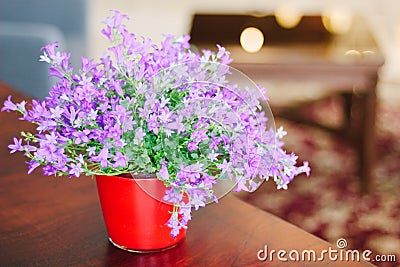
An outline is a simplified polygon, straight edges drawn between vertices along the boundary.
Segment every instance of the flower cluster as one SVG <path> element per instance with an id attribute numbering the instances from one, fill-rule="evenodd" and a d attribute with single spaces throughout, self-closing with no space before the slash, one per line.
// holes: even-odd
<path id="1" fill-rule="evenodd" d="M 238 77 L 238 72 L 228 66 L 231 61 L 228 51 L 218 45 L 218 52 L 204 51 L 200 54 L 190 51 L 189 36 L 177 37 L 167 35 L 159 48 L 148 39 L 131 34 L 123 23 L 127 16 L 115 11 L 112 17 L 107 19 L 102 33 L 109 39 L 112 45 L 99 61 L 83 58 L 81 68 L 75 72 L 69 63 L 70 53 L 56 51 L 57 43 L 45 46 L 40 60 L 50 64 L 50 75 L 59 78 L 45 100 L 34 100 L 28 110 L 25 102 L 14 104 L 9 96 L 1 111 L 16 111 L 22 114 L 22 119 L 37 125 L 37 133 L 21 132 L 22 138 L 14 138 L 14 144 L 9 145 L 12 154 L 17 151 L 23 152 L 29 160 L 29 174 L 40 165 L 46 175 L 62 175 L 73 176 L 102 174 L 115 175 L 126 173 L 156 173 L 168 188 L 163 201 L 174 203 L 174 210 L 167 224 L 171 227 L 171 235 L 176 236 L 182 228 L 186 228 L 191 215 L 191 208 L 204 207 L 208 200 L 217 201 L 218 197 L 213 186 L 228 180 L 235 185 L 235 190 L 254 191 L 262 181 L 272 178 L 279 188 L 287 188 L 288 183 L 299 173 L 310 173 L 307 161 L 301 166 L 296 165 L 297 156 L 284 151 L 280 139 L 286 134 L 281 128 L 275 131 L 272 120 L 262 111 L 260 101 L 264 101 L 264 91 L 230 82 L 230 77 Z"/>

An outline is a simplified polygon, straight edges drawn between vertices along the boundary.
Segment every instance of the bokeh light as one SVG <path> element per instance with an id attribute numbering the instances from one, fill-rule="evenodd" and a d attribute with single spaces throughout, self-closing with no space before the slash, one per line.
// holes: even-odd
<path id="1" fill-rule="evenodd" d="M 262 32 L 262 31 L 257 28 L 253 27 L 248 27 L 243 30 L 240 36 L 240 43 L 242 47 L 246 52 L 253 53 L 258 52 L 262 47 L 264 43 L 264 36 Z"/>

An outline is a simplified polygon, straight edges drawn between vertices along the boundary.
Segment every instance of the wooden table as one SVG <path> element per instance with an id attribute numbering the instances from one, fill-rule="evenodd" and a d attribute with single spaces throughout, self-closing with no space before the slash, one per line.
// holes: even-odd
<path id="1" fill-rule="evenodd" d="M 315 99 L 315 92 L 320 97 L 339 93 L 344 96 L 344 111 L 346 120 L 340 129 L 330 129 L 323 127 L 348 138 L 357 150 L 359 162 L 359 172 L 361 192 L 368 192 L 373 176 L 375 149 L 376 86 L 380 67 L 384 64 L 384 59 L 365 21 L 359 17 L 353 17 L 348 31 L 341 34 L 331 34 L 324 28 L 320 16 L 305 16 L 297 27 L 290 29 L 285 29 L 278 25 L 273 16 L 260 17 L 248 15 L 199 14 L 194 17 L 191 33 L 193 44 L 199 48 L 214 49 L 216 43 L 223 45 L 230 53 L 233 60 L 231 65 L 243 72 L 256 82 L 266 87 L 273 113 L 295 120 L 315 126 L 321 126 L 312 121 L 307 121 L 300 117 L 297 109 L 289 108 L 287 101 L 281 102 L 282 96 L 300 96 L 302 100 Z M 265 44 L 258 53 L 246 53 L 238 43 L 240 31 L 247 26 L 254 26 L 260 28 L 265 36 Z M 310 87 L 318 89 L 312 91 Z M 298 101 L 294 107 L 298 106 Z"/>
<path id="2" fill-rule="evenodd" d="M 21 154 L 10 155 L 7 146 L 18 133 L 20 129 L 33 129 L 25 123 L 17 120 L 15 114 L 3 112 L 0 115 L 0 201 L 0 266 L 167 266 L 300 266 L 300 262 L 289 262 L 283 263 L 277 260 L 263 262 L 258 260 L 257 253 L 267 245 L 270 251 L 283 249 L 289 251 L 295 249 L 299 251 L 314 249 L 318 253 L 325 249 L 336 249 L 336 247 L 270 214 L 260 210 L 230 195 L 222 199 L 219 204 L 212 204 L 195 212 L 185 239 L 173 248 L 159 253 L 139 254 L 129 253 L 116 248 L 107 241 L 107 232 L 104 224 L 94 181 L 90 178 L 44 177 L 39 170 L 27 176 L 27 167 Z M 373 266 L 365 262 L 334 262 L 327 259 L 321 262 L 304 262 L 303 266 Z M 22 96 L 0 82 L 0 103 L 2 103 L 10 93 L 16 101 L 22 100 Z"/>

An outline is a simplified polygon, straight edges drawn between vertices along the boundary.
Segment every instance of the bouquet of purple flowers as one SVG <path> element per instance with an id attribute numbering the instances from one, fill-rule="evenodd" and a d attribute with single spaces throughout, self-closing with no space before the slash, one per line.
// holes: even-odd
<path id="1" fill-rule="evenodd" d="M 173 203 L 175 207 L 168 224 L 172 228 L 171 235 L 175 237 L 190 219 L 192 206 L 196 209 L 205 205 L 208 199 L 218 201 L 213 186 L 224 181 L 231 181 L 236 190 L 254 191 L 263 181 L 272 178 L 279 188 L 286 189 L 289 182 L 300 173 L 309 174 L 308 162 L 296 167 L 297 155 L 284 152 L 280 139 L 286 134 L 282 128 L 275 130 L 272 118 L 262 111 L 261 104 L 266 101 L 264 90 L 255 86 L 243 86 L 231 80 L 241 74 L 228 66 L 231 60 L 227 51 L 218 45 L 218 52 L 204 51 L 200 54 L 190 51 L 189 36 L 177 37 L 167 35 L 160 46 L 154 45 L 151 40 L 131 34 L 122 22 L 127 16 L 115 11 L 112 17 L 108 18 L 102 32 L 113 44 L 98 62 L 83 57 L 80 70 L 73 70 L 69 62 L 70 53 L 56 51 L 57 43 L 45 46 L 40 60 L 50 64 L 50 75 L 59 78 L 45 100 L 33 100 L 30 107 L 26 108 L 26 102 L 13 103 L 10 96 L 1 111 L 15 111 L 22 114 L 22 119 L 37 125 L 37 132 L 21 132 L 21 138 L 14 138 L 14 144 L 8 145 L 12 152 L 21 151 L 30 160 L 28 174 L 41 165 L 45 175 L 89 176 L 97 174 L 116 175 L 127 173 L 154 173 L 168 187 L 163 200 Z"/>

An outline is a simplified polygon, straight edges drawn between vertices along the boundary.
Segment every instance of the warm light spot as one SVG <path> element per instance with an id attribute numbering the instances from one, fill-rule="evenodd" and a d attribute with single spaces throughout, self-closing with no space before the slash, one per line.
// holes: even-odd
<path id="1" fill-rule="evenodd" d="M 257 28 L 253 27 L 249 27 L 245 29 L 241 32 L 240 39 L 240 43 L 243 49 L 248 52 L 250 53 L 254 53 L 259 51 L 262 47 L 264 43 L 264 36 L 262 32 Z"/>
<path id="2" fill-rule="evenodd" d="M 347 32 L 350 28 L 352 23 L 352 15 L 348 10 L 344 9 L 337 8 L 335 9 L 331 9 L 324 12 L 323 11 L 322 22 L 325 28 L 330 32 L 334 34 L 343 34 Z"/>
<path id="3" fill-rule="evenodd" d="M 354 60 L 359 59 L 362 57 L 362 53 L 361 55 L 360 51 L 354 50 L 349 50 L 345 52 L 345 56 L 346 55 L 348 59 Z"/>
<path id="4" fill-rule="evenodd" d="M 374 51 L 366 50 L 367 51 L 363 51 L 362 54 L 365 56 L 372 56 L 376 53 Z"/>
<path id="5" fill-rule="evenodd" d="M 264 12 L 254 11 L 256 12 L 251 13 L 252 16 L 256 18 L 262 18 L 267 16 L 269 14 Z"/>
<path id="6" fill-rule="evenodd" d="M 302 13 L 294 7 L 289 5 L 281 5 L 275 10 L 275 14 L 276 20 L 279 25 L 284 28 L 289 29 L 296 27 L 298 25 L 302 18 Z"/>
<path id="7" fill-rule="evenodd" d="M 349 50 L 344 54 L 349 55 L 361 55 L 361 53 L 359 51 L 355 50 Z"/>

